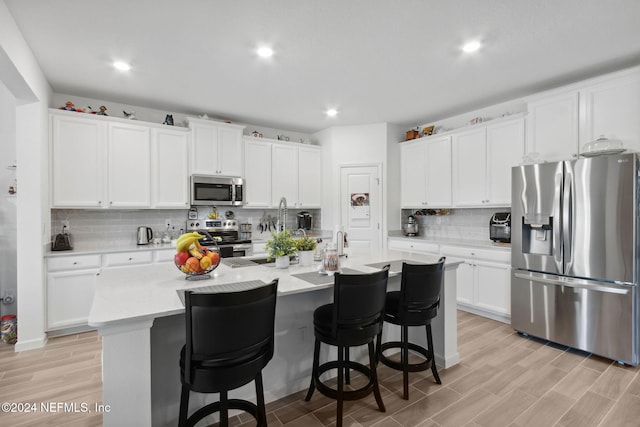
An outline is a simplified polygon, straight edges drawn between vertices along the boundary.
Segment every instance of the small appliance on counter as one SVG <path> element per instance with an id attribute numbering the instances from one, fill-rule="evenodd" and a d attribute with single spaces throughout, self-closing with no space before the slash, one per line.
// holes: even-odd
<path id="1" fill-rule="evenodd" d="M 418 234 L 418 225 L 416 220 L 414 216 L 413 215 L 409 215 L 407 222 L 403 226 L 403 230 L 405 235 L 408 236 L 417 236 Z"/>
<path id="2" fill-rule="evenodd" d="M 71 236 L 66 231 L 67 226 L 63 226 L 61 233 L 55 236 L 52 242 L 52 246 L 51 251 L 59 251 L 72 250 L 71 241 Z"/>
<path id="3" fill-rule="evenodd" d="M 495 242 L 510 243 L 511 241 L 511 212 L 499 212 L 493 214 L 490 220 L 490 239 Z"/>
<path id="4" fill-rule="evenodd" d="M 313 215 L 306 211 L 302 211 L 297 214 L 297 229 L 311 230 L 313 227 Z"/>
<path id="5" fill-rule="evenodd" d="M 151 227 L 141 226 L 137 228 L 137 245 L 145 245 L 150 244 L 153 238 L 153 233 Z"/>

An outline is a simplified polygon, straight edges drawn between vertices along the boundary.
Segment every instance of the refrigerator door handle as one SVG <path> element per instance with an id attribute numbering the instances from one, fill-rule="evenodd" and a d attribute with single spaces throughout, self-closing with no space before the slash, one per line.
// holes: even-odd
<path id="1" fill-rule="evenodd" d="M 569 270 L 573 263 L 573 247 L 574 243 L 573 234 L 573 220 L 575 199 L 574 190 L 574 174 L 572 164 L 568 162 L 566 164 L 563 198 L 562 224 L 563 242 L 564 266 L 565 275 Z"/>
<path id="2" fill-rule="evenodd" d="M 557 271 L 564 274 L 562 232 L 561 224 L 562 204 L 561 202 L 563 186 L 563 173 L 561 172 L 556 174 L 555 181 L 556 186 L 555 190 L 558 197 L 555 198 L 553 209 L 553 230 L 552 251 L 557 270 Z"/>
<path id="3" fill-rule="evenodd" d="M 625 295 L 630 292 L 630 287 L 621 285 L 610 284 L 606 284 L 602 282 L 596 282 L 578 279 L 563 278 L 561 281 L 556 278 L 550 278 L 545 275 L 533 273 L 519 273 L 517 272 L 513 274 L 515 277 L 536 282 L 547 283 L 560 286 L 564 286 L 579 289 L 583 289 L 596 291 L 615 294 Z"/>

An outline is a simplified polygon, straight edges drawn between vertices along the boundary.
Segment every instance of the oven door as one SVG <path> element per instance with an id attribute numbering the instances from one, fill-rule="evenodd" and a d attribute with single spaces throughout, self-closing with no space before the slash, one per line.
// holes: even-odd
<path id="1" fill-rule="evenodd" d="M 248 244 L 242 243 L 244 244 L 219 244 L 218 247 L 220 251 L 220 256 L 223 258 L 252 256 L 252 244 L 248 243 Z"/>

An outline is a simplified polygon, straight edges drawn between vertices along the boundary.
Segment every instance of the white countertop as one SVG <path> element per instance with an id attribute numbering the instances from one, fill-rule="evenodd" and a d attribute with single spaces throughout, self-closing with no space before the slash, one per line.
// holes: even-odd
<path id="1" fill-rule="evenodd" d="M 506 243 L 494 242 L 489 239 L 484 240 L 470 239 L 433 238 L 429 238 L 424 236 L 405 236 L 402 231 L 390 231 L 388 234 L 388 238 L 406 240 L 444 245 L 471 247 L 504 250 L 511 251 L 511 243 Z"/>
<path id="2" fill-rule="evenodd" d="M 106 241 L 101 242 L 95 241 L 97 242 L 88 242 L 77 244 L 73 243 L 73 249 L 66 251 L 53 251 L 49 250 L 44 253 L 44 257 L 56 257 L 95 254 L 116 253 L 123 252 L 148 251 L 167 250 L 175 250 L 175 246 L 170 243 L 153 244 L 143 245 L 136 245 L 135 243 Z"/>
<path id="3" fill-rule="evenodd" d="M 311 266 L 290 265 L 287 269 L 276 269 L 273 264 L 234 268 L 221 264 L 211 273 L 212 279 L 195 281 L 185 280 L 185 275 L 170 263 L 103 269 L 98 279 L 94 298 L 88 321 L 91 326 L 98 327 L 121 324 L 139 320 L 146 320 L 180 313 L 184 311 L 184 307 L 179 298 L 177 290 L 206 286 L 221 285 L 257 280 L 267 283 L 279 277 L 278 295 L 283 296 L 330 288 L 334 284 L 316 285 L 291 275 L 317 271 L 318 261 Z M 360 255 L 350 254 L 349 258 L 341 258 L 341 266 L 367 273 L 378 270 L 365 264 L 403 259 L 421 262 L 437 262 L 437 257 L 407 252 L 385 251 L 377 255 L 364 254 Z M 456 266 L 458 262 L 447 262 L 447 267 Z M 391 271 L 390 276 L 398 275 L 400 271 Z"/>

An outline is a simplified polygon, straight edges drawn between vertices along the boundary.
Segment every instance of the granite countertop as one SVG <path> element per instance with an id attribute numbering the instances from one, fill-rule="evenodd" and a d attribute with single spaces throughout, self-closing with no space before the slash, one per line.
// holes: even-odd
<path id="1" fill-rule="evenodd" d="M 506 243 L 494 242 L 489 239 L 484 240 L 470 239 L 437 238 L 434 238 L 422 236 L 405 236 L 403 232 L 398 230 L 399 231 L 389 231 L 388 238 L 398 239 L 445 245 L 472 247 L 491 249 L 496 249 L 511 250 L 511 243 Z"/>

